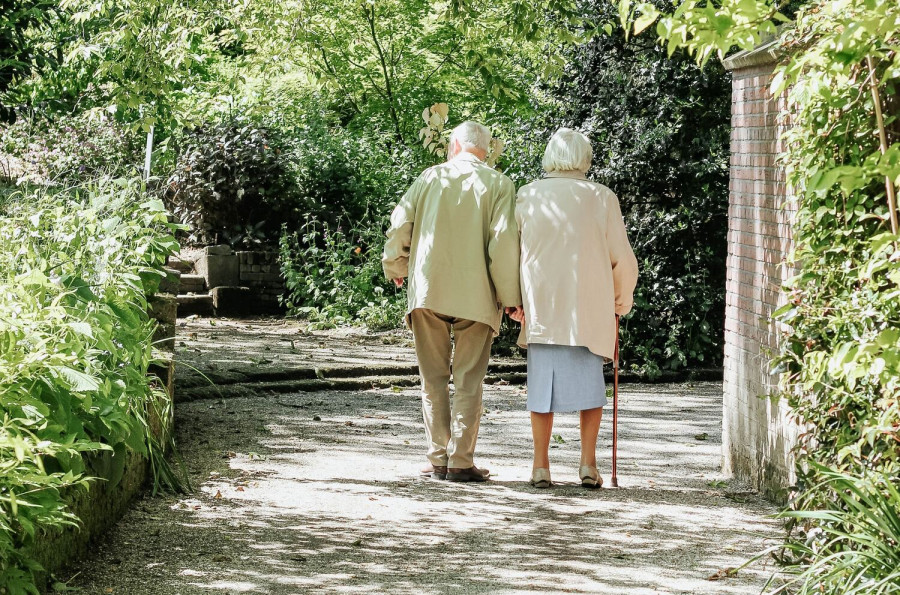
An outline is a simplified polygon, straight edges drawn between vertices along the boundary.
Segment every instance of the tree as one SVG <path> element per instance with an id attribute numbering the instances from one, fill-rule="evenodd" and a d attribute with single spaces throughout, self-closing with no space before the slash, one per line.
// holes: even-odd
<path id="1" fill-rule="evenodd" d="M 129 122 L 146 129 L 160 121 L 179 120 L 178 106 L 189 95 L 199 96 L 212 77 L 208 69 L 211 56 L 222 43 L 230 39 L 227 32 L 215 32 L 215 17 L 219 8 L 215 0 L 188 3 L 165 0 L 125 0 L 118 2 L 92 2 L 85 0 L 63 0 L 59 5 L 70 14 L 68 25 L 69 42 L 65 47 L 66 84 L 80 85 L 86 96 L 77 99 L 87 104 L 114 110 L 121 121 Z"/>
<path id="2" fill-rule="evenodd" d="M 41 43 L 40 33 L 46 33 L 52 23 L 56 22 L 60 14 L 56 3 L 45 0 L 10 0 L 0 3 L 0 121 L 11 122 L 15 120 L 16 116 L 12 103 L 6 95 L 11 87 L 35 73 L 56 65 L 61 61 L 61 57 L 51 44 Z"/>
<path id="3" fill-rule="evenodd" d="M 247 58 L 252 68 L 270 70 L 273 64 L 285 71 L 303 70 L 332 96 L 345 124 L 384 127 L 400 144 L 414 145 L 420 112 L 437 101 L 449 103 L 457 114 L 491 105 L 507 106 L 526 103 L 527 91 L 538 76 L 560 74 L 562 61 L 559 42 L 574 40 L 567 22 L 557 22 L 541 29 L 534 20 L 536 12 L 515 0 L 473 6 L 463 2 L 437 3 L 427 0 L 307 0 L 246 7 L 236 18 L 249 33 Z"/>

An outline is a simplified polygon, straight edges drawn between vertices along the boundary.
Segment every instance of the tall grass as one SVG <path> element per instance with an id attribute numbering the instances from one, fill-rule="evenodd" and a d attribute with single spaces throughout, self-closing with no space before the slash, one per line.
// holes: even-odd
<path id="1" fill-rule="evenodd" d="M 900 593 L 900 482 L 900 478 L 878 473 L 856 476 L 832 470 L 820 464 L 811 462 L 823 479 L 813 490 L 818 500 L 824 490 L 833 496 L 833 506 L 816 510 L 791 510 L 780 513 L 780 517 L 796 521 L 798 527 L 783 553 L 791 580 L 771 593 L 795 593 L 799 595 L 841 594 L 846 595 L 883 595 Z M 801 508 L 806 504 L 802 499 L 796 504 Z"/>

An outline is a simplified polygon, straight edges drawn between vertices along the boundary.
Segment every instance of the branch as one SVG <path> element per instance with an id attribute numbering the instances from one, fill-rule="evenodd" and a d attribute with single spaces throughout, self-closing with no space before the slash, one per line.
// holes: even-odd
<path id="1" fill-rule="evenodd" d="M 878 87 L 874 63 L 871 56 L 866 57 L 868 67 L 870 72 L 870 86 L 874 104 L 875 113 L 879 136 L 880 150 L 883 156 L 887 150 L 887 140 Z M 898 235 L 897 200 L 894 185 L 890 177 L 886 175 L 885 180 L 891 229 L 894 235 Z"/>
<path id="2" fill-rule="evenodd" d="M 395 106 L 390 77 L 388 70 L 385 54 L 378 39 L 375 24 L 375 5 L 363 7 L 365 17 L 369 24 L 369 29 L 379 57 L 385 82 L 385 89 L 389 106 L 389 110 L 395 127 L 395 133 L 399 142 L 404 143 L 401 131 L 399 119 Z"/>

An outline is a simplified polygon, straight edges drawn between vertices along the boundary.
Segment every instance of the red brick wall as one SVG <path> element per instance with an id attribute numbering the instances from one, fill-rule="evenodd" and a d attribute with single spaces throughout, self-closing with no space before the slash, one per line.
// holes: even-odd
<path id="1" fill-rule="evenodd" d="M 790 210 L 787 206 L 784 173 L 775 160 L 782 147 L 779 138 L 784 129 L 777 119 L 782 103 L 771 98 L 769 91 L 775 61 L 766 54 L 743 53 L 726 62 L 733 76 L 731 154 L 725 337 L 725 361 L 723 415 L 723 470 L 776 498 L 784 498 L 784 489 L 792 481 L 792 461 L 789 452 L 796 434 L 783 405 L 766 398 L 775 388 L 776 379 L 769 371 L 769 355 L 777 348 L 778 330 L 770 315 L 785 301 L 780 287 L 789 273 L 782 264 L 790 247 Z"/>

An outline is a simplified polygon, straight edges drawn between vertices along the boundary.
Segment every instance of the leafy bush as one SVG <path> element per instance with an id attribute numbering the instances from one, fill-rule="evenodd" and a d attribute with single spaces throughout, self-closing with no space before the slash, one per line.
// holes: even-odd
<path id="1" fill-rule="evenodd" d="M 284 104 L 261 103 L 246 105 L 247 116 L 225 122 L 203 125 L 186 133 L 176 144 L 181 146 L 174 173 L 169 180 L 165 199 L 180 220 L 191 227 L 191 242 L 225 241 L 232 244 L 277 244 L 282 225 L 295 232 L 310 217 L 335 226 L 341 220 L 359 221 L 371 210 L 381 212 L 393 198 L 397 184 L 410 177 L 398 163 L 408 163 L 414 158 L 411 152 L 399 147 L 389 148 L 383 137 L 376 134 L 352 134 L 331 121 L 312 97 L 286 95 Z"/>
<path id="2" fill-rule="evenodd" d="M 400 324 L 406 307 L 405 295 L 384 278 L 381 263 L 381 254 L 384 244 L 379 227 L 368 227 L 346 234 L 341 226 L 334 227 L 311 218 L 298 232 L 282 234 L 280 245 L 281 270 L 285 280 L 286 293 L 282 300 L 289 314 L 309 318 L 322 327 L 361 322 L 375 329 L 394 328 Z"/>
<path id="3" fill-rule="evenodd" d="M 132 176 L 139 172 L 143 161 L 143 137 L 118 124 L 102 112 L 88 112 L 75 116 L 62 116 L 48 121 L 36 117 L 19 119 L 15 124 L 3 127 L 0 152 L 18 159 L 18 166 L 0 173 L 18 184 L 32 184 L 62 186 L 78 185 L 82 180 L 107 176 L 111 177 Z"/>
<path id="4" fill-rule="evenodd" d="M 182 140 L 183 148 L 177 160 L 175 171 L 169 178 L 165 195 L 167 202 L 181 222 L 189 226 L 192 241 L 205 243 L 223 241 L 236 245 L 258 243 L 266 239 L 273 240 L 284 221 L 297 220 L 298 205 L 294 204 L 297 194 L 296 182 L 290 175 L 283 141 L 276 131 L 243 118 L 225 122 L 205 124 L 187 132 Z"/>
<path id="5" fill-rule="evenodd" d="M 900 137 L 895 128 L 899 112 L 886 109 L 900 98 L 895 62 L 886 58 L 900 37 L 900 4 L 857 1 L 837 4 L 825 0 L 800 10 L 795 29 L 786 35 L 785 46 L 796 51 L 776 75 L 775 93 L 785 89 L 792 125 L 784 140 L 790 151 L 784 157 L 789 185 L 797 190 L 791 261 L 795 276 L 788 281 L 789 303 L 775 314 L 785 332 L 774 365 L 782 373 L 778 397 L 785 399 L 804 430 L 797 446 L 797 496 L 791 505 L 796 517 L 816 522 L 814 527 L 804 523 L 790 536 L 789 545 L 805 544 L 817 530 L 827 538 L 799 562 L 809 568 L 803 575 L 805 593 L 900 593 L 896 555 L 872 564 L 867 561 L 878 543 L 896 551 L 898 532 L 884 510 L 900 510 L 896 481 L 900 473 L 900 240 L 896 224 L 897 210 L 885 195 L 900 179 Z M 860 517 L 860 504 L 870 511 Z M 851 40 L 843 31 L 854 30 Z"/>
<path id="6" fill-rule="evenodd" d="M 0 410 L 3 416 L 0 439 L 0 584 L 9 593 L 36 592 L 32 580 L 36 565 L 21 552 L 40 532 L 79 522 L 61 500 L 61 489 L 86 485 L 90 478 L 83 454 L 111 454 L 112 481 L 121 476 L 128 451 L 151 458 L 160 479 L 174 479 L 161 457 L 162 445 L 150 430 L 151 416 L 168 417 L 169 397 L 147 377 L 154 325 L 147 316 L 147 295 L 156 289 L 166 257 L 177 248 L 167 214 L 159 201 L 145 200 L 138 186 L 124 182 L 107 182 L 95 187 L 61 194 L 20 196 L 0 218 Z"/>

